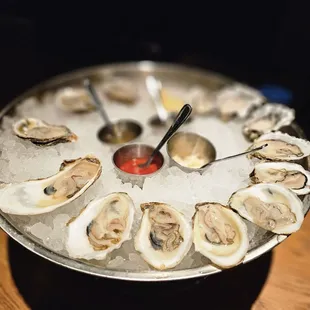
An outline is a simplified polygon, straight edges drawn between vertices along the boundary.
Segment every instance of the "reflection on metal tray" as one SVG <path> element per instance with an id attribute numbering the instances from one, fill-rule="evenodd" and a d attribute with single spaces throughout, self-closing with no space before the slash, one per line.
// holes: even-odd
<path id="1" fill-rule="evenodd" d="M 33 88 L 9 104 L 0 114 L 0 118 L 14 111 L 14 107 L 18 105 L 22 100 L 30 96 L 40 96 L 44 91 L 54 89 L 60 86 L 71 85 L 82 79 L 87 77 L 93 80 L 101 80 L 110 75 L 126 75 L 140 79 L 144 78 L 147 74 L 151 73 L 160 79 L 179 80 L 184 84 L 198 84 L 215 90 L 234 81 L 220 75 L 194 68 L 177 65 L 147 62 L 115 64 L 84 69 L 71 73 L 56 77 Z M 82 261 L 72 259 L 64 255 L 59 254 L 49 250 L 42 245 L 37 241 L 28 233 L 19 229 L 17 224 L 9 217 L 0 211 L 0 227 L 10 236 L 29 250 L 55 263 L 71 269 L 97 276 L 119 279 L 138 281 L 164 281 L 180 279 L 186 279 L 210 275 L 222 271 L 211 265 L 207 265 L 203 267 L 181 270 L 161 271 L 154 271 L 136 272 L 105 269 L 102 267 Z M 244 264 L 258 257 L 268 251 L 286 239 L 287 236 L 266 233 L 260 243 L 249 251 L 244 260 Z M 302 131 L 295 123 L 281 130 L 293 135 L 300 137 L 305 137 Z M 308 196 L 302 198 L 308 210 L 310 203 Z M 309 162 L 307 158 L 302 162 L 305 168 L 309 168 Z"/>

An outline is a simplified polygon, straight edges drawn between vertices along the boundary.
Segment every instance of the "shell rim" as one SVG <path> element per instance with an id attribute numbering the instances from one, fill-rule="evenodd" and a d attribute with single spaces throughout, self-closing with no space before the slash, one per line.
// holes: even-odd
<path id="1" fill-rule="evenodd" d="M 72 259 L 65 255 L 54 252 L 43 246 L 33 237 L 29 234 L 23 232 L 13 224 L 11 219 L 6 218 L 5 214 L 0 210 L 0 228 L 10 236 L 14 240 L 32 252 L 50 261 L 66 268 L 99 277 L 131 281 L 154 282 L 161 281 L 182 280 L 208 276 L 225 270 L 219 269 L 211 265 L 187 269 L 171 271 L 156 271 L 136 272 L 105 269 L 95 266 L 83 261 Z M 161 62 L 143 61 L 137 62 L 131 62 L 113 63 L 88 67 L 55 76 L 45 81 L 38 84 L 14 99 L 0 111 L 0 121 L 7 114 L 24 99 L 35 94 L 39 91 L 46 90 L 51 87 L 66 86 L 65 82 L 75 81 L 77 79 L 96 72 L 107 71 L 106 75 L 118 69 L 126 71 L 130 71 L 134 70 L 142 73 L 159 72 L 163 71 L 173 73 L 178 73 L 186 71 L 195 76 L 202 76 L 206 78 L 208 75 L 214 78 L 231 84 L 233 80 L 217 73 L 192 66 Z M 259 257 L 273 248 L 285 240 L 289 235 L 273 235 L 271 239 L 264 244 L 256 247 L 249 251 L 245 257 L 243 264 L 251 261 Z M 304 138 L 305 134 L 297 124 L 292 123 L 292 128 L 297 132 L 299 137 Z M 310 205 L 310 194 L 302 201 L 308 206 L 305 215 L 308 213 Z M 308 156 L 307 162 L 310 167 L 310 159 Z"/>

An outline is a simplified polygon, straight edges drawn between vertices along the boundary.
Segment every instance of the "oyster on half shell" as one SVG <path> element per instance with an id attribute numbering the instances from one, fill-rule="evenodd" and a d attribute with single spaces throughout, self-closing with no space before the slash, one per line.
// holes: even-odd
<path id="1" fill-rule="evenodd" d="M 127 104 L 133 104 L 138 99 L 139 93 L 138 95 L 138 90 L 134 83 L 127 79 L 121 78 L 114 78 L 104 84 L 103 91 L 106 96 L 111 100 Z"/>
<path id="2" fill-rule="evenodd" d="M 251 141 L 253 141 L 263 134 L 273 131 L 279 130 L 282 127 L 290 125 L 295 118 L 295 111 L 281 104 L 271 103 L 273 104 L 266 104 L 254 111 L 250 118 L 246 121 L 243 127 L 243 134 Z"/>
<path id="3" fill-rule="evenodd" d="M 85 157 L 72 160 L 63 161 L 61 165 L 58 173 L 50 177 L 41 179 L 27 181 L 19 183 L 2 183 L 0 189 L 0 209 L 6 213 L 20 215 L 29 215 L 40 214 L 50 212 L 72 201 L 81 195 L 99 178 L 102 169 L 100 161 L 94 156 L 89 155 Z"/>
<path id="4" fill-rule="evenodd" d="M 72 142 L 77 140 L 77 136 L 69 130 L 71 129 L 64 126 L 51 125 L 41 120 L 33 118 L 26 118 L 20 120 L 13 125 L 13 130 L 16 135 L 21 138 L 29 140 L 33 143 L 39 145 L 53 145 L 59 143 Z"/>
<path id="5" fill-rule="evenodd" d="M 71 219 L 67 225 L 68 226 L 66 242 L 66 248 L 70 257 L 77 258 L 102 260 L 111 252 L 116 249 L 120 248 L 123 242 L 131 238 L 131 231 L 135 210 L 134 203 L 127 193 L 117 192 L 119 193 L 112 193 L 102 198 L 91 201 L 82 211 L 78 217 Z"/>
<path id="6" fill-rule="evenodd" d="M 242 217 L 265 229 L 273 232 L 277 234 L 290 234 L 300 229 L 304 218 L 303 209 L 303 204 L 297 195 L 283 185 L 277 184 L 256 184 L 239 190 L 232 195 L 229 200 L 229 206 L 238 212 Z"/>
<path id="7" fill-rule="evenodd" d="M 249 150 L 260 147 L 265 144 L 268 144 L 268 146 L 258 151 L 252 153 L 248 155 L 248 159 L 249 158 L 255 157 L 259 159 L 263 159 L 273 161 L 295 161 L 301 159 L 310 155 L 310 143 L 309 141 L 294 137 L 284 133 L 278 131 L 268 133 L 261 136 L 253 143 Z"/>
<path id="8" fill-rule="evenodd" d="M 194 238 L 195 250 L 210 259 L 214 264 L 223 268 L 232 267 L 242 262 L 249 248 L 249 242 L 247 232 L 247 228 L 240 216 L 227 207 L 217 203 L 200 203 L 195 206 L 196 210 L 193 221 Z"/>
<path id="9" fill-rule="evenodd" d="M 206 115 L 210 114 L 214 112 L 216 108 L 215 101 L 215 94 L 212 92 L 198 86 L 193 86 L 195 87 L 190 88 L 188 93 L 186 102 L 187 102 L 192 106 L 193 110 L 196 114 L 202 115 Z"/>
<path id="10" fill-rule="evenodd" d="M 265 102 L 265 97 L 258 91 L 249 87 L 238 84 L 234 84 L 224 88 L 217 93 L 216 100 L 216 107 L 223 121 L 227 121 L 235 117 L 240 118 L 244 118 L 248 116 L 250 112 Z"/>
<path id="11" fill-rule="evenodd" d="M 310 172 L 304 169 L 301 165 L 293 163 L 281 162 L 266 162 L 262 163 L 259 163 L 255 165 L 254 169 L 250 175 L 251 180 L 254 184 L 263 183 L 277 183 L 281 184 L 290 189 L 294 192 L 299 195 L 304 195 L 310 193 Z"/>
<path id="12" fill-rule="evenodd" d="M 96 109 L 95 105 L 92 102 L 92 101 L 87 92 L 84 88 L 80 87 L 66 87 L 57 91 L 55 95 L 55 102 L 56 106 L 62 110 L 69 112 L 74 112 L 78 113 L 83 112 L 88 112 Z"/>
<path id="13" fill-rule="evenodd" d="M 172 268 L 179 264 L 188 252 L 192 244 L 192 230 L 189 224 L 181 213 L 169 205 L 163 203 L 153 202 L 141 204 L 143 215 L 140 228 L 134 240 L 135 248 L 141 255 L 145 261 L 158 270 L 163 270 Z"/>

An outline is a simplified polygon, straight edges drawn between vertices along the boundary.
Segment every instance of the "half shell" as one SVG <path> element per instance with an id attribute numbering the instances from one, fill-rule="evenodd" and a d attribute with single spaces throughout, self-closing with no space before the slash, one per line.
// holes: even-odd
<path id="1" fill-rule="evenodd" d="M 66 87 L 56 92 L 55 97 L 55 102 L 56 106 L 65 111 L 70 112 L 86 112 L 91 111 L 96 109 L 95 105 L 92 102 L 87 92 L 84 88 L 78 87 L 75 88 L 71 87 Z"/>
<path id="2" fill-rule="evenodd" d="M 131 238 L 130 234 L 134 217 L 135 209 L 133 202 L 127 193 L 112 193 L 100 199 L 94 200 L 87 205 L 82 211 L 79 216 L 71 220 L 68 224 L 68 231 L 66 243 L 66 248 L 70 257 L 77 258 L 102 260 L 111 252 L 116 249 L 120 248 L 123 242 Z"/>
<path id="3" fill-rule="evenodd" d="M 90 155 L 83 158 L 79 158 L 74 160 L 64 161 L 61 165 L 58 173 L 52 176 L 47 178 L 27 181 L 19 183 L 10 183 L 8 184 L 2 183 L 0 190 L 0 209 L 6 213 L 20 215 L 30 215 L 46 213 L 54 210 L 69 203 L 81 195 L 97 180 L 101 173 L 101 162 L 95 157 Z"/>
<path id="4" fill-rule="evenodd" d="M 253 113 L 250 119 L 246 121 L 243 127 L 243 134 L 251 141 L 253 141 L 263 134 L 273 131 L 278 130 L 283 127 L 291 124 L 295 118 L 295 111 L 281 104 L 274 104 L 266 104 L 255 111 Z"/>
<path id="5" fill-rule="evenodd" d="M 104 87 L 103 90 L 106 96 L 111 100 L 127 104 L 133 104 L 138 99 L 139 93 L 138 95 L 138 90 L 134 83 L 129 80 L 122 78 L 116 78 L 104 83 Z"/>
<path id="6" fill-rule="evenodd" d="M 238 214 L 235 213 L 227 207 L 217 203 L 206 203 L 200 203 L 195 206 L 196 210 L 194 217 L 194 238 L 195 250 L 210 259 L 215 265 L 225 268 L 232 267 L 242 262 L 249 248 L 249 242 L 247 232 L 247 227 Z"/>
<path id="7" fill-rule="evenodd" d="M 231 119 L 235 117 L 240 118 L 244 118 L 248 116 L 250 112 L 256 108 L 264 103 L 266 99 L 260 92 L 252 88 L 238 84 L 234 84 L 224 88 L 217 93 L 216 100 L 216 104 L 222 120 L 226 121 Z"/>
<path id="8" fill-rule="evenodd" d="M 236 191 L 231 197 L 229 201 L 229 206 L 236 211 L 243 217 L 257 225 L 265 229 L 273 232 L 277 234 L 290 234 L 300 229 L 304 218 L 303 209 L 303 204 L 296 194 L 282 185 L 278 184 L 258 184 Z"/>
<path id="9" fill-rule="evenodd" d="M 188 93 L 186 102 L 187 102 L 192 106 L 193 110 L 196 114 L 202 115 L 206 115 L 210 114 L 214 112 L 216 108 L 215 101 L 215 94 L 212 92 L 197 86 L 193 86 L 195 87 L 190 88 L 189 93 Z"/>
<path id="10" fill-rule="evenodd" d="M 141 225 L 134 241 L 136 250 L 141 253 L 141 255 L 145 261 L 155 268 L 161 270 L 172 268 L 179 264 L 188 252 L 192 244 L 192 230 L 189 223 L 185 219 L 184 215 L 169 205 L 163 203 L 153 202 L 141 204 L 141 207 L 143 214 Z"/>
<path id="11" fill-rule="evenodd" d="M 279 162 L 267 162 L 263 163 L 259 163 L 255 165 L 254 169 L 250 175 L 251 179 L 254 184 L 263 183 L 277 183 L 281 184 L 290 189 L 294 192 L 299 195 L 304 195 L 310 193 L 310 172 L 305 170 L 301 165 L 293 163 Z"/>
<path id="12" fill-rule="evenodd" d="M 20 120 L 13 125 L 13 130 L 16 135 L 21 138 L 30 140 L 32 143 L 42 145 L 51 145 L 59 143 L 72 142 L 77 140 L 77 136 L 69 130 L 71 129 L 64 126 L 51 125 L 41 120 L 33 118 L 26 118 Z"/>
<path id="13" fill-rule="evenodd" d="M 263 135 L 255 141 L 249 149 L 253 149 L 268 143 L 268 146 L 258 151 L 252 153 L 248 155 L 249 158 L 253 157 L 274 161 L 295 161 L 301 159 L 310 155 L 310 143 L 309 141 L 294 137 L 284 133 L 278 131 L 269 133 Z"/>

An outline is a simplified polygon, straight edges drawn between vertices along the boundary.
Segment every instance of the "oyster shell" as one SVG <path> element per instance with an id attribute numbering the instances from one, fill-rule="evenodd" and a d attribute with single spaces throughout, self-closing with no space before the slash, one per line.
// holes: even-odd
<path id="1" fill-rule="evenodd" d="M 290 125 L 295 118 L 295 111 L 281 104 L 266 104 L 253 112 L 251 118 L 246 121 L 243 127 L 243 134 L 251 141 L 253 141 L 263 134 L 273 131 L 279 130 L 282 127 Z"/>
<path id="2" fill-rule="evenodd" d="M 195 87 L 190 88 L 189 93 L 188 93 L 186 102 L 187 102 L 192 106 L 193 110 L 196 114 L 202 115 L 206 115 L 210 114 L 214 112 L 216 108 L 215 101 L 215 95 L 213 92 L 209 91 L 197 86 L 193 86 Z"/>
<path id="3" fill-rule="evenodd" d="M 67 161 L 63 161 L 57 174 L 47 178 L 27 181 L 19 183 L 2 183 L 0 190 L 0 209 L 6 213 L 20 215 L 29 215 L 40 214 L 50 212 L 72 201 L 84 193 L 99 177 L 101 173 L 101 162 L 95 157 L 90 155 L 85 157 Z"/>
<path id="4" fill-rule="evenodd" d="M 105 83 L 104 86 L 103 90 L 106 96 L 111 100 L 127 104 L 133 104 L 138 99 L 139 93 L 138 95 L 138 90 L 135 85 L 134 83 L 129 80 L 123 78 L 117 79 L 115 78 Z"/>
<path id="5" fill-rule="evenodd" d="M 161 270 L 172 268 L 179 264 L 188 252 L 192 244 L 192 230 L 189 224 L 181 213 L 169 205 L 163 203 L 153 202 L 141 204 L 141 207 L 143 214 L 141 225 L 134 241 L 136 250 L 141 253 L 141 255 L 145 261 L 155 268 Z"/>
<path id="6" fill-rule="evenodd" d="M 208 258 L 216 265 L 225 268 L 232 267 L 242 262 L 249 248 L 249 242 L 247 232 L 247 227 L 238 214 L 237 214 L 227 207 L 217 203 L 206 203 L 200 203 L 195 206 L 196 210 L 193 221 L 194 238 L 195 250 Z"/>
<path id="7" fill-rule="evenodd" d="M 255 165 L 254 169 L 250 175 L 251 179 L 254 184 L 263 183 L 277 183 L 281 184 L 290 189 L 294 192 L 299 195 L 304 195 L 310 193 L 310 172 L 305 170 L 301 165 L 293 163 L 279 162 L 267 162 L 263 163 L 259 163 Z"/>
<path id="8" fill-rule="evenodd" d="M 16 135 L 21 138 L 30 140 L 34 144 L 50 145 L 67 142 L 72 142 L 77 140 L 77 136 L 73 133 L 67 127 L 63 126 L 51 125 L 41 120 L 33 118 L 26 118 L 20 120 L 13 125 L 13 130 Z"/>
<path id="9" fill-rule="evenodd" d="M 227 121 L 235 117 L 239 118 L 243 118 L 247 117 L 252 110 L 263 104 L 266 100 L 264 96 L 262 96 L 260 92 L 252 88 L 238 84 L 234 84 L 224 88 L 217 93 L 216 100 L 216 105 L 221 117 L 223 121 Z"/>
<path id="10" fill-rule="evenodd" d="M 92 101 L 87 92 L 84 88 L 78 87 L 72 88 L 74 87 L 65 87 L 56 92 L 55 97 L 55 102 L 56 106 L 65 111 L 70 112 L 74 112 L 78 113 L 83 112 L 88 112 L 96 109 L 95 105 L 92 102 Z"/>
<path id="11" fill-rule="evenodd" d="M 134 217 L 135 210 L 134 203 L 127 193 L 123 193 L 119 192 L 110 194 L 105 197 L 91 201 L 82 211 L 79 216 L 73 219 L 67 224 L 68 228 L 66 242 L 66 248 L 70 257 L 77 258 L 102 260 L 111 252 L 116 249 L 120 248 L 123 242 L 131 238 L 130 234 Z"/>
<path id="12" fill-rule="evenodd" d="M 268 143 L 268 146 L 258 151 L 252 153 L 248 155 L 248 158 L 256 157 L 256 158 L 268 160 L 273 161 L 295 161 L 301 159 L 310 155 L 310 143 L 309 141 L 294 137 L 284 133 L 278 132 L 271 132 L 263 135 L 255 141 L 249 149 L 253 149 L 261 146 Z"/>
<path id="13" fill-rule="evenodd" d="M 303 204 L 297 195 L 283 185 L 277 184 L 269 184 L 257 184 L 237 191 L 230 197 L 229 204 L 230 207 L 235 210 L 243 217 L 257 225 L 265 229 L 273 232 L 277 234 L 290 234 L 297 231 L 301 226 L 304 218 L 303 209 Z"/>

